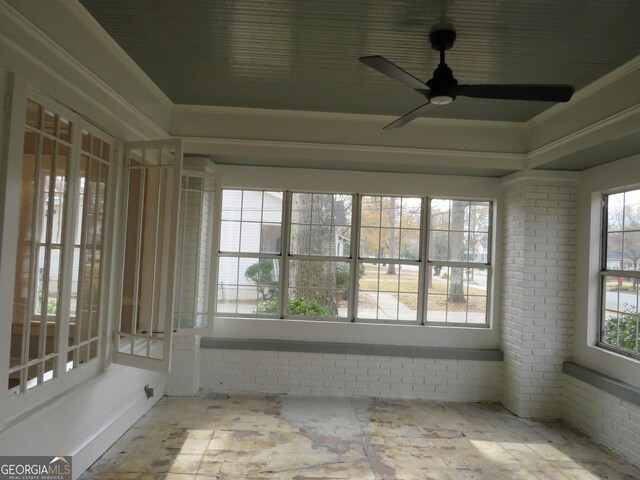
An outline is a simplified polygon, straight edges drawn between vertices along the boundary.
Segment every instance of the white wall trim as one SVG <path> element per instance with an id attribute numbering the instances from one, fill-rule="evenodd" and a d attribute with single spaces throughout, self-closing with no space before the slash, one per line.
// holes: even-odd
<path id="1" fill-rule="evenodd" d="M 148 399 L 142 394 L 135 398 L 128 404 L 123 407 L 113 418 L 106 422 L 97 430 L 80 446 L 71 454 L 73 458 L 73 476 L 75 480 L 94 463 L 112 445 L 153 406 L 163 397 L 165 388 L 164 381 L 160 381 L 150 386 L 154 389 L 154 399 Z"/>

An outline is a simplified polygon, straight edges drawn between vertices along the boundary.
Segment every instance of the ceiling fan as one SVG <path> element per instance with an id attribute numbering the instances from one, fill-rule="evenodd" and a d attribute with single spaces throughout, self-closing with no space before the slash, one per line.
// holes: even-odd
<path id="1" fill-rule="evenodd" d="M 433 74 L 432 78 L 425 83 L 385 58 L 381 56 L 368 56 L 360 57 L 360 61 L 372 68 L 408 86 L 426 97 L 427 102 L 387 125 L 384 129 L 401 127 L 436 106 L 452 103 L 459 96 L 481 98 L 556 102 L 565 102 L 569 100 L 575 89 L 570 85 L 510 84 L 459 85 L 452 72 L 445 62 L 445 51 L 452 48 L 457 34 L 451 30 L 445 29 L 432 32 L 429 37 L 432 48 L 440 52 L 440 62 Z"/>

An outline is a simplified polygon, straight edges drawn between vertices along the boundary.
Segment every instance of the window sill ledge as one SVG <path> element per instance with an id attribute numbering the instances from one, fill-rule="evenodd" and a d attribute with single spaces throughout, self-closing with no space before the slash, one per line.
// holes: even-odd
<path id="1" fill-rule="evenodd" d="M 601 390 L 612 395 L 640 407 L 640 389 L 631 385 L 600 373 L 570 361 L 564 361 L 562 369 L 563 373 L 569 376 L 577 379 Z"/>
<path id="2" fill-rule="evenodd" d="M 478 361 L 503 361 L 503 351 L 496 349 L 484 349 L 437 347 L 425 347 L 390 345 L 381 345 L 346 343 L 295 341 L 255 339 L 240 339 L 203 337 L 200 344 L 201 348 L 218 349 L 252 350 L 294 352 L 340 354 L 418 358 Z"/>

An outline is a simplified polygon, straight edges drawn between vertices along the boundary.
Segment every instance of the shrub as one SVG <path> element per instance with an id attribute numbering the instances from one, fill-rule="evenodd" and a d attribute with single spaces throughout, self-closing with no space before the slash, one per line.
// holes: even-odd
<path id="1" fill-rule="evenodd" d="M 301 298 L 289 299 L 287 307 L 287 312 L 292 315 L 317 316 L 330 316 L 330 313 L 328 309 L 320 305 L 317 301 L 300 297 Z M 278 307 L 278 303 L 277 298 L 273 297 L 267 300 L 259 302 L 254 312 L 255 313 L 273 314 L 277 313 Z"/>
<path id="2" fill-rule="evenodd" d="M 638 327 L 637 326 L 638 318 L 634 312 L 625 312 L 619 314 L 619 318 L 606 318 L 603 327 L 603 331 L 602 342 L 609 345 L 615 346 L 633 352 L 637 352 Z"/>

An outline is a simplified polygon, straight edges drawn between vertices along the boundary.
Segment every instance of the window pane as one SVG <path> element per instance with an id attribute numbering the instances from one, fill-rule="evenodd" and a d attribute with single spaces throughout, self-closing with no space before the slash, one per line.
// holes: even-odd
<path id="1" fill-rule="evenodd" d="M 490 202 L 431 199 L 431 220 L 429 228 L 429 261 L 471 262 L 488 263 L 490 218 Z"/>
<path id="2" fill-rule="evenodd" d="M 640 280 L 635 278 L 604 276 L 603 281 L 604 294 L 603 319 L 601 338 L 602 343 L 621 349 L 630 353 L 639 353 L 638 344 L 638 321 L 640 313 L 639 307 L 640 303 Z"/>
<path id="3" fill-rule="evenodd" d="M 227 257 L 220 257 L 219 259 L 217 289 L 218 287 L 217 308 L 217 313 L 250 314 L 278 314 L 278 287 L 280 266 L 278 259 Z"/>
<path id="4" fill-rule="evenodd" d="M 352 196 L 337 194 L 295 193 L 292 196 L 292 219 L 290 241 L 290 253 L 297 255 L 328 256 L 350 256 L 351 229 L 351 214 Z"/>
<path id="5" fill-rule="evenodd" d="M 345 262 L 302 260 L 291 260 L 289 264 L 288 301 L 287 314 L 297 316 L 322 317 L 346 317 L 348 296 L 349 263 Z"/>
<path id="6" fill-rule="evenodd" d="M 605 268 L 610 269 L 639 271 L 640 267 L 640 190 L 636 190 L 607 196 L 607 218 L 606 253 Z"/>
<path id="7" fill-rule="evenodd" d="M 468 324 L 486 324 L 488 274 L 489 270 L 485 268 L 435 267 L 428 279 L 427 312 L 427 322 Z"/>
<path id="8" fill-rule="evenodd" d="M 220 237 L 220 252 L 271 253 L 280 253 L 281 243 L 281 226 L 283 193 L 242 190 L 224 190 L 222 198 L 222 217 Z"/>
<path id="9" fill-rule="evenodd" d="M 407 265 L 375 263 L 362 263 L 360 269 L 358 288 L 358 318 L 382 320 L 396 320 L 417 321 L 417 310 L 419 271 L 419 266 Z"/>
<path id="10" fill-rule="evenodd" d="M 421 215 L 421 199 L 417 198 L 370 196 L 363 196 L 361 203 L 361 221 L 363 226 L 360 230 L 360 256 L 366 258 L 412 259 L 419 260 L 419 254 Z"/>
<path id="11" fill-rule="evenodd" d="M 640 229 L 640 190 L 636 190 L 632 191 L 624 192 L 624 229 L 627 231 Z"/>

